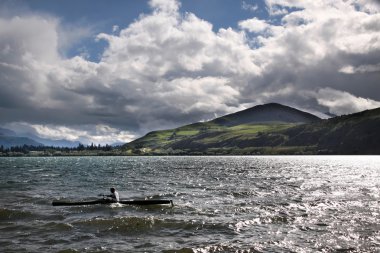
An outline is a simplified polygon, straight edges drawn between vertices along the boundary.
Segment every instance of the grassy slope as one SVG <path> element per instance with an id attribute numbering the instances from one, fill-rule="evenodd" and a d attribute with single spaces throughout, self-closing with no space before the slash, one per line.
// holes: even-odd
<path id="1" fill-rule="evenodd" d="M 234 148 L 240 149 L 246 146 L 253 146 L 248 143 L 254 142 L 257 138 L 266 133 L 277 132 L 294 126 L 301 122 L 312 122 L 320 119 L 308 113 L 286 106 L 274 103 L 260 105 L 241 111 L 223 116 L 207 122 L 201 122 L 169 130 L 157 131 L 149 133 L 145 136 L 134 141 L 123 147 L 131 154 L 170 154 L 181 153 L 185 154 L 198 153 L 206 154 L 210 151 L 215 152 L 219 149 L 223 149 Z"/>
<path id="2" fill-rule="evenodd" d="M 265 133 L 283 130 L 296 125 L 292 123 L 245 124 L 229 127 L 223 126 L 210 122 L 206 122 L 204 123 L 198 123 L 170 130 L 157 131 L 149 133 L 145 136 L 127 145 L 127 150 L 131 153 L 163 154 L 170 153 L 179 153 L 183 152 L 188 153 L 196 152 L 207 153 L 209 149 L 221 148 L 221 144 L 227 147 L 233 142 L 237 140 L 251 140 L 257 138 L 258 135 Z M 211 152 L 214 153 L 215 149 Z"/>
<path id="3" fill-rule="evenodd" d="M 131 154 L 228 154 L 232 155 L 247 154 L 380 154 L 380 108 L 354 114 L 306 124 L 284 123 L 278 122 L 243 124 L 231 126 L 221 125 L 213 121 L 202 123 L 197 123 L 170 130 L 152 132 L 143 137 L 132 142 L 124 147 Z"/>
<path id="4" fill-rule="evenodd" d="M 369 110 L 354 114 L 337 117 L 327 120 L 323 120 L 313 124 L 307 124 L 284 131 L 284 134 L 288 136 L 289 140 L 282 144 L 286 146 L 293 146 L 301 144 L 306 145 L 315 145 L 322 153 L 351 154 L 380 154 L 380 133 L 379 129 L 380 125 L 380 108 L 377 109 Z"/>

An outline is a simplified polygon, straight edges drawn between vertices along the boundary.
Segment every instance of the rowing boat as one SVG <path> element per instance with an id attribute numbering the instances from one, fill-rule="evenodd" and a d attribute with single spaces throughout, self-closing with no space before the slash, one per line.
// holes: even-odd
<path id="1" fill-rule="evenodd" d="M 99 200 L 87 201 L 74 202 L 60 201 L 53 201 L 52 204 L 54 206 L 67 206 L 86 205 L 107 204 L 118 203 L 128 205 L 158 205 L 169 204 L 173 206 L 173 204 L 172 200 L 159 200 L 155 199 L 141 200 L 121 200 L 118 202 L 108 199 L 97 199 Z"/>

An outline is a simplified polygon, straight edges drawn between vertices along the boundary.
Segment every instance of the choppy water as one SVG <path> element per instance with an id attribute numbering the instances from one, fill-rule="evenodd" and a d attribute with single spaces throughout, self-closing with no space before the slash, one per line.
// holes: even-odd
<path id="1" fill-rule="evenodd" d="M 380 156 L 345 157 L 341 156 L 277 157 L 71 157 L 49 158 L 0 158 L 0 252 L 203 252 L 380 252 Z M 100 193 L 107 193 L 109 186 L 116 186 L 122 198 L 130 199 L 145 197 L 173 199 L 175 207 L 143 207 L 108 205 L 73 207 L 51 207 L 52 200 L 62 198 L 76 200 L 93 198 Z"/>

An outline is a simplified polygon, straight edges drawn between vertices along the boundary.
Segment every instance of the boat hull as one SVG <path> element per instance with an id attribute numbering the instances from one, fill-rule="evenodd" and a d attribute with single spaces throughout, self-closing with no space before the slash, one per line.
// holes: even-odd
<path id="1" fill-rule="evenodd" d="M 145 205 L 158 205 L 169 204 L 173 206 L 173 204 L 172 200 L 156 200 L 152 199 L 148 200 L 122 200 L 118 202 L 112 200 L 106 199 L 97 199 L 99 200 L 89 201 L 72 202 L 62 201 L 53 201 L 52 204 L 54 206 L 69 206 L 86 205 L 107 204 L 118 203 L 128 205 L 140 205 L 138 206 Z"/>

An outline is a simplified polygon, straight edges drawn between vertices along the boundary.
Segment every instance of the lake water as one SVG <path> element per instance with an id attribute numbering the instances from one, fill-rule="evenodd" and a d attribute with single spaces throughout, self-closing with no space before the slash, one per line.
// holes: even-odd
<path id="1" fill-rule="evenodd" d="M 0 252 L 209 252 L 380 252 L 380 156 L 264 156 L 259 157 L 63 157 L 41 158 L 0 158 Z M 142 207 L 117 205 L 119 204 L 69 207 L 50 205 L 54 199 L 78 200 L 93 199 L 99 194 L 108 192 L 111 186 L 116 187 L 123 199 L 151 198 L 172 199 L 175 205 Z"/>

